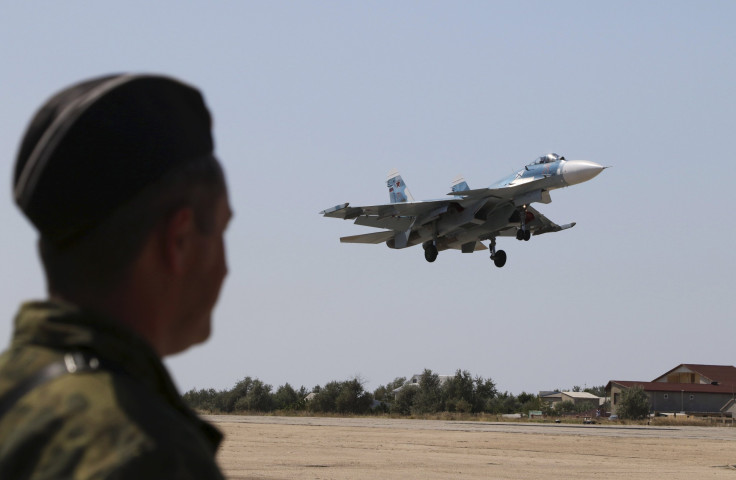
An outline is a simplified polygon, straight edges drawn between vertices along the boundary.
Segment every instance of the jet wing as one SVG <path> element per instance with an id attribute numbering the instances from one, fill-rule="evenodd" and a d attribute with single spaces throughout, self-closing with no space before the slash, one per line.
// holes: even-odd
<path id="1" fill-rule="evenodd" d="M 414 217 L 402 216 L 394 216 L 382 217 L 376 216 L 362 215 L 356 218 L 354 223 L 357 225 L 366 226 L 376 228 L 388 229 L 396 231 L 406 231 L 414 224 Z"/>
<path id="2" fill-rule="evenodd" d="M 400 231 L 404 231 L 411 227 L 414 218 L 427 214 L 447 206 L 451 203 L 464 203 L 464 199 L 442 199 L 428 201 L 393 203 L 378 205 L 351 207 L 348 203 L 340 204 L 320 212 L 325 217 L 348 219 L 355 219 L 355 224 L 379 228 L 385 228 Z"/>
<path id="3" fill-rule="evenodd" d="M 391 216 L 412 216 L 416 217 L 429 212 L 437 208 L 444 207 L 457 200 L 451 199 L 433 200 L 412 202 L 394 203 L 371 206 L 355 207 L 363 210 L 362 215 L 375 215 L 380 217 Z"/>
<path id="4" fill-rule="evenodd" d="M 340 238 L 341 243 L 354 243 L 373 244 L 377 244 L 382 243 L 394 237 L 395 233 L 394 231 L 379 231 L 379 232 L 343 237 Z"/>
<path id="5" fill-rule="evenodd" d="M 508 201 L 513 203 L 517 206 L 526 205 L 534 202 L 547 203 L 551 203 L 551 198 L 548 190 L 539 188 L 529 182 L 525 182 L 500 188 L 485 188 L 470 190 L 454 191 L 447 194 L 456 197 L 460 196 L 465 200 L 495 199 L 498 202 Z"/>
<path id="6" fill-rule="evenodd" d="M 363 213 L 361 207 L 349 207 L 349 203 L 343 203 L 330 208 L 324 210 L 319 213 L 326 217 L 348 219 L 352 219 L 356 218 Z"/>
<path id="7" fill-rule="evenodd" d="M 535 209 L 531 207 L 527 207 L 527 211 L 531 212 L 534 216 L 534 220 L 527 223 L 527 227 L 532 231 L 533 235 L 540 235 L 546 233 L 556 232 L 570 228 L 571 228 L 577 224 L 574 222 L 562 225 L 558 225 L 550 220 L 545 216 Z"/>
<path id="8" fill-rule="evenodd" d="M 489 197 L 501 199 L 509 199 L 521 191 L 520 185 L 513 186 L 498 188 L 484 188 L 460 191 L 453 191 L 448 193 L 447 195 L 456 196 L 460 196 L 477 199 Z"/>

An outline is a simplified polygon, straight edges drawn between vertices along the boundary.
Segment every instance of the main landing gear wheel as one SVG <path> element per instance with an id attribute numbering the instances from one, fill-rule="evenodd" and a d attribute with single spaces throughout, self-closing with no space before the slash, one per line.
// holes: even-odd
<path id="1" fill-rule="evenodd" d="M 507 257 L 505 251 L 501 250 L 496 251 L 496 241 L 495 237 L 491 237 L 491 242 L 489 246 L 490 252 L 490 257 L 493 261 L 496 267 L 500 268 L 504 266 L 506 262 Z"/>
<path id="2" fill-rule="evenodd" d="M 531 232 L 530 230 L 518 229 L 516 235 L 517 240 L 524 241 L 529 241 L 531 237 Z"/>
<path id="3" fill-rule="evenodd" d="M 491 259 L 492 259 L 496 267 L 500 268 L 504 266 L 506 264 L 507 256 L 505 252 L 506 251 L 500 250 L 491 255 Z"/>
<path id="4" fill-rule="evenodd" d="M 435 261 L 436 260 L 438 255 L 438 251 L 435 245 L 429 245 L 425 247 L 425 251 L 424 253 L 426 261 L 430 262 L 430 263 Z"/>

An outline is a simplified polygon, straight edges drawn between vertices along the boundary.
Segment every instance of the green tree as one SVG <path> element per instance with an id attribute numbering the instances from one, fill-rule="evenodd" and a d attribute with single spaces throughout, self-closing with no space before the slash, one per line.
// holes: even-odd
<path id="1" fill-rule="evenodd" d="M 365 392 L 361 381 L 358 378 L 342 382 L 334 381 L 327 383 L 324 387 L 319 389 L 315 396 L 309 404 L 309 409 L 313 411 L 326 413 L 330 412 L 347 413 L 364 413 L 368 411 L 372 403 L 373 398 L 370 393 Z"/>
<path id="2" fill-rule="evenodd" d="M 414 400 L 412 412 L 417 414 L 434 413 L 444 410 L 444 405 L 443 390 L 440 383 L 439 375 L 434 373 L 430 369 L 425 369 L 421 376 L 419 381 L 418 392 Z"/>
<path id="3" fill-rule="evenodd" d="M 645 418 L 650 413 L 650 405 L 648 396 L 641 386 L 636 385 L 621 392 L 621 398 L 617 405 L 616 413 L 623 419 L 628 419 L 637 420 Z"/>
<path id="4" fill-rule="evenodd" d="M 304 397 L 307 395 L 300 395 L 288 382 L 278 388 L 273 396 L 274 409 L 279 410 L 298 410 L 304 408 Z M 305 390 L 303 386 L 301 390 Z"/>
<path id="5" fill-rule="evenodd" d="M 572 413 L 576 411 L 575 404 L 569 400 L 564 400 L 566 401 L 558 402 L 555 406 L 555 411 L 557 415 L 568 413 Z"/>
<path id="6" fill-rule="evenodd" d="M 522 404 L 527 403 L 537 398 L 537 396 L 531 393 L 527 393 L 523 391 L 517 396 L 517 400 Z"/>
<path id="7" fill-rule="evenodd" d="M 206 389 L 197 390 L 193 389 L 187 392 L 183 396 L 184 400 L 191 408 L 206 411 L 212 412 L 220 410 L 216 406 L 216 399 L 218 395 L 218 392 L 211 388 L 204 390 Z"/>
<path id="8" fill-rule="evenodd" d="M 586 401 L 576 404 L 575 405 L 575 411 L 579 413 L 586 412 L 596 409 L 599 405 L 592 403 L 594 402 L 587 401 Z"/>
<path id="9" fill-rule="evenodd" d="M 517 400 L 520 404 L 520 409 L 522 413 L 527 413 L 531 410 L 535 410 L 539 411 L 543 410 L 543 403 L 539 396 L 535 394 L 523 392 L 517 396 Z"/>
<path id="10" fill-rule="evenodd" d="M 495 384 L 491 379 L 484 379 L 479 376 L 475 378 L 475 398 L 473 408 L 473 412 L 491 412 L 490 404 L 498 394 Z"/>
<path id="11" fill-rule="evenodd" d="M 605 385 L 602 385 L 598 386 L 585 388 L 584 392 L 590 393 L 599 397 L 604 398 L 606 397 L 606 394 Z"/>
<path id="12" fill-rule="evenodd" d="M 496 414 L 510 414 L 519 412 L 521 406 L 515 396 L 506 391 L 497 395 L 489 400 L 488 402 L 486 411 Z"/>
<path id="13" fill-rule="evenodd" d="M 328 412 L 336 412 L 336 402 L 341 390 L 340 383 L 336 381 L 331 381 L 317 391 L 315 390 L 316 395 L 314 397 L 309 403 L 309 408 L 311 411 L 327 413 Z"/>
<path id="14" fill-rule="evenodd" d="M 394 402 L 391 407 L 391 412 L 403 415 L 409 415 L 411 414 L 415 399 L 419 392 L 419 388 L 414 385 L 406 385 L 401 388 L 401 390 L 396 394 Z"/>
<path id="15" fill-rule="evenodd" d="M 235 408 L 236 403 L 241 399 L 245 399 L 253 384 L 253 379 L 249 376 L 236 383 L 236 384 L 230 391 L 226 390 L 221 392 L 217 403 L 220 409 L 225 412 L 228 413 L 232 412 Z"/>
<path id="16" fill-rule="evenodd" d="M 475 398 L 475 387 L 473 379 L 468 371 L 462 371 L 458 369 L 453 377 L 448 380 L 443 386 L 444 392 L 443 396 L 447 399 L 445 405 L 447 411 L 469 412 L 472 411 Z"/>
<path id="17" fill-rule="evenodd" d="M 394 396 L 393 391 L 398 388 L 403 386 L 406 381 L 406 377 L 396 377 L 393 381 L 389 383 L 385 386 L 381 385 L 374 391 L 373 395 L 375 400 L 386 403 L 390 403 L 394 400 Z"/>
<path id="18" fill-rule="evenodd" d="M 467 370 L 462 371 L 458 369 L 453 377 L 448 380 L 444 385 L 445 394 L 448 398 L 456 401 L 462 399 L 469 403 L 473 402 L 475 394 L 475 387 L 473 378 Z"/>
<path id="19" fill-rule="evenodd" d="M 340 391 L 335 402 L 336 411 L 339 413 L 349 413 L 360 414 L 368 411 L 372 403 L 373 398 L 370 393 L 364 391 L 362 382 L 359 379 L 356 378 L 340 383 Z"/>
<path id="20" fill-rule="evenodd" d="M 494 383 L 489 379 L 484 379 L 480 376 L 473 378 L 467 370 L 462 371 L 458 369 L 453 377 L 448 380 L 443 386 L 445 402 L 445 406 L 448 411 L 470 412 L 477 413 L 488 410 L 488 402 L 495 397 L 497 393 Z"/>
<path id="21" fill-rule="evenodd" d="M 239 398 L 234 405 L 233 409 L 238 410 L 268 412 L 273 409 L 273 399 L 271 394 L 272 386 L 264 383 L 258 379 L 254 379 L 251 383 L 247 393 L 244 397 Z"/>

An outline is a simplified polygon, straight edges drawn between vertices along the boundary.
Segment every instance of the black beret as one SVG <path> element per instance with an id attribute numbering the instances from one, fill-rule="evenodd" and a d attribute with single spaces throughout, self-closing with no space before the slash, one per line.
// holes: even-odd
<path id="1" fill-rule="evenodd" d="M 50 98 L 34 116 L 22 140 L 14 172 L 14 194 L 16 203 L 44 237 L 57 244 L 66 242 L 86 232 L 146 186 L 172 169 L 189 161 L 212 155 L 211 117 L 198 90 L 177 80 L 163 76 L 122 74 L 97 78 L 70 86 Z"/>

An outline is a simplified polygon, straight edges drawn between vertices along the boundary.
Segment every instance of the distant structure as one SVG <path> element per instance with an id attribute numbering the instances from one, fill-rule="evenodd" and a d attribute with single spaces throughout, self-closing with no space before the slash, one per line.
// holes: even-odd
<path id="1" fill-rule="evenodd" d="M 604 404 L 606 399 L 587 392 L 582 392 L 566 391 L 562 392 L 558 391 L 539 391 L 539 398 L 543 401 L 548 403 L 550 407 L 554 408 L 558 404 L 565 401 L 569 401 L 576 405 L 587 403 L 591 404 L 596 408 Z"/>
<path id="2" fill-rule="evenodd" d="M 554 407 L 558 403 L 562 402 L 562 392 L 554 390 L 556 391 L 539 391 L 538 395 L 541 400 L 547 403 L 550 407 Z"/>
<path id="3" fill-rule="evenodd" d="M 404 387 L 419 387 L 422 374 L 415 374 L 401 386 L 393 390 L 392 392 L 394 395 L 401 391 Z M 438 375 L 441 386 L 445 384 L 450 379 L 454 378 L 454 375 Z"/>
<path id="4" fill-rule="evenodd" d="M 648 394 L 651 413 L 682 413 L 699 416 L 727 416 L 733 418 L 736 413 L 736 367 L 732 366 L 693 364 L 681 364 L 651 381 L 630 381 L 610 380 L 605 388 L 611 399 L 611 413 L 616 414 L 623 391 L 638 385 Z"/>
<path id="5" fill-rule="evenodd" d="M 605 398 L 599 397 L 590 393 L 586 392 L 578 392 L 569 391 L 565 392 L 561 392 L 562 397 L 562 401 L 570 401 L 576 405 L 587 403 L 591 404 L 596 408 L 600 406 L 605 402 Z"/>

